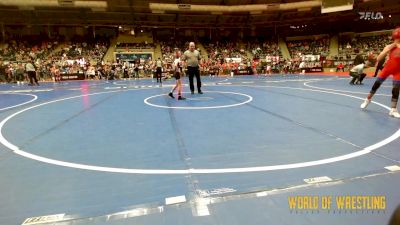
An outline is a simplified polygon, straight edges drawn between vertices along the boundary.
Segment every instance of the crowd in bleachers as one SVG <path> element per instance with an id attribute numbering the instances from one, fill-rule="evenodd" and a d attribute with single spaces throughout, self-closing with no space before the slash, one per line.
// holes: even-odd
<path id="1" fill-rule="evenodd" d="M 31 37 L 28 37 L 23 39 L 14 39 L 7 42 L 0 50 L 0 55 L 3 61 L 23 61 L 28 57 L 36 59 L 37 58 L 44 58 L 48 56 L 54 49 L 58 44 L 58 39 L 43 39 Z"/>
<path id="2" fill-rule="evenodd" d="M 383 49 L 383 48 L 391 42 L 391 38 L 389 34 L 381 34 L 381 35 L 362 37 L 348 37 L 344 36 L 339 39 L 339 57 L 342 57 L 344 59 L 354 59 L 357 54 L 361 54 L 365 56 L 369 54 L 378 55 Z"/>
<path id="3" fill-rule="evenodd" d="M 333 65 L 337 67 L 342 63 L 347 71 L 352 67 L 353 62 L 357 55 L 362 55 L 369 65 L 374 65 L 377 56 L 383 49 L 387 45 L 392 42 L 390 34 L 379 34 L 377 35 L 363 36 L 355 35 L 344 35 L 339 37 L 339 54 L 331 59 L 333 63 Z"/>
<path id="4" fill-rule="evenodd" d="M 329 37 L 322 37 L 322 38 L 311 40 L 301 40 L 287 41 L 287 46 L 291 55 L 292 59 L 300 56 L 301 55 L 320 55 L 326 57 L 329 53 Z"/>
<path id="5" fill-rule="evenodd" d="M 59 44 L 59 38 L 45 39 L 39 36 L 30 36 L 23 38 L 15 38 L 6 42 L 0 49 L 0 82 L 5 81 L 9 82 L 14 80 L 18 77 L 20 79 L 24 79 L 25 63 L 31 59 L 40 64 L 40 68 L 37 69 L 42 71 L 42 62 L 50 57 L 50 55 Z"/>
<path id="6" fill-rule="evenodd" d="M 226 58 L 242 58 L 247 59 L 247 55 L 245 51 L 245 47 L 244 46 L 239 43 L 241 42 L 236 41 L 220 40 L 222 41 L 211 42 L 205 43 L 203 44 L 208 53 L 208 58 L 209 58 L 214 61 L 221 61 L 225 59 Z"/>
<path id="7" fill-rule="evenodd" d="M 122 61 L 112 62 L 106 62 L 102 60 L 109 46 L 109 39 L 75 38 L 65 42 L 59 38 L 45 39 L 26 37 L 22 39 L 15 38 L 0 45 L 0 81 L 11 81 L 24 74 L 24 65 L 28 60 L 33 59 L 39 75 L 42 79 L 49 79 L 53 77 L 55 68 L 62 73 L 85 73 L 87 78 L 120 78 L 137 77 L 139 73 L 146 76 L 152 76 L 156 59 L 127 63 Z M 235 71 L 246 70 L 247 74 L 258 73 L 267 73 L 267 71 L 284 72 L 297 71 L 301 70 L 301 62 L 305 61 L 302 65 L 320 66 L 325 56 L 329 54 L 329 36 L 316 39 L 287 41 L 287 46 L 293 60 L 284 60 L 277 41 L 265 39 L 231 40 L 222 40 L 216 41 L 200 40 L 206 51 L 201 53 L 203 59 L 200 64 L 202 74 L 229 74 Z M 339 38 L 339 55 L 335 58 L 338 62 L 342 59 L 352 60 L 356 54 L 377 55 L 391 40 L 388 34 L 364 37 L 354 36 L 343 36 Z M 143 42 L 139 43 L 118 43 L 116 47 L 122 49 L 127 48 L 131 49 L 154 48 L 159 44 L 161 48 L 161 53 L 165 71 L 168 71 L 176 50 L 183 52 L 187 49 L 189 41 L 169 39 L 152 43 Z M 303 59 L 305 55 L 320 55 L 322 60 L 312 61 Z"/>
<path id="8" fill-rule="evenodd" d="M 271 40 L 262 40 L 264 39 L 259 40 L 257 39 L 247 40 L 247 49 L 252 53 L 255 58 L 262 59 L 266 58 L 268 56 L 277 56 L 282 57 L 282 53 L 281 52 L 277 41 Z"/>
<path id="9" fill-rule="evenodd" d="M 93 39 L 85 40 L 80 38 L 62 44 L 61 49 L 53 58 L 53 60 L 58 61 L 75 60 L 80 59 L 84 59 L 89 62 L 97 62 L 101 61 L 108 48 L 109 41 L 105 39 Z"/>
<path id="10" fill-rule="evenodd" d="M 0 50 L 0 82 L 5 81 L 9 82 L 16 81 L 20 74 L 24 69 L 26 62 L 32 60 L 40 79 L 52 79 L 54 76 L 53 72 L 55 67 L 62 73 L 66 73 L 70 74 L 77 73 L 85 73 L 91 65 L 100 63 L 107 50 L 108 46 L 107 40 L 102 39 L 94 40 L 81 38 L 66 42 L 52 39 L 38 41 L 37 39 L 27 38 L 21 40 L 12 40 L 5 44 Z"/>
<path id="11" fill-rule="evenodd" d="M 130 51 L 132 49 L 151 49 L 155 47 L 156 46 L 152 43 L 145 42 L 137 43 L 127 43 L 123 42 L 125 43 L 117 43 L 117 45 L 115 47 L 118 49 L 127 50 L 125 51 Z"/>
<path id="12" fill-rule="evenodd" d="M 161 48 L 162 60 L 167 63 L 172 63 L 174 59 L 174 52 L 177 51 L 181 51 L 182 53 L 187 50 L 187 46 L 189 45 L 189 42 L 187 41 L 177 39 L 175 40 L 161 41 L 157 42 L 159 43 Z"/>

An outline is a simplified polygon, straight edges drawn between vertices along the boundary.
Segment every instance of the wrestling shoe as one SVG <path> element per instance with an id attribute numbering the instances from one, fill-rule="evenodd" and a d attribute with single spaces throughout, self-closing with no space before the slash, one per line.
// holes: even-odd
<path id="1" fill-rule="evenodd" d="M 174 97 L 172 92 L 171 92 L 167 95 L 174 99 L 176 97 Z"/>
<path id="2" fill-rule="evenodd" d="M 400 114 L 397 110 L 396 108 L 392 108 L 389 113 L 389 116 L 396 118 L 400 118 Z"/>
<path id="3" fill-rule="evenodd" d="M 178 96 L 178 100 L 186 100 L 186 98 L 181 96 Z"/>
<path id="4" fill-rule="evenodd" d="M 365 99 L 363 103 L 362 103 L 360 107 L 362 109 L 364 109 L 370 104 L 371 100 L 369 99 Z"/>

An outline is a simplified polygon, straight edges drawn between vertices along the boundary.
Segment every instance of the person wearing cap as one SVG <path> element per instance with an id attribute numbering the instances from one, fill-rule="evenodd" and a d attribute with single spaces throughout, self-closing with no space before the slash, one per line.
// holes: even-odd
<path id="1" fill-rule="evenodd" d="M 383 69 L 379 74 L 369 94 L 360 107 L 364 109 L 368 106 L 377 90 L 386 79 L 388 77 L 391 75 L 393 76 L 393 83 L 391 104 L 391 108 L 388 115 L 396 118 L 400 118 L 400 114 L 397 110 L 397 105 L 399 96 L 400 84 L 400 26 L 392 32 L 392 36 L 393 42 L 392 44 L 386 46 L 383 50 L 378 56 L 377 60 L 377 64 L 383 60 L 387 55 L 389 55 L 388 59 Z"/>

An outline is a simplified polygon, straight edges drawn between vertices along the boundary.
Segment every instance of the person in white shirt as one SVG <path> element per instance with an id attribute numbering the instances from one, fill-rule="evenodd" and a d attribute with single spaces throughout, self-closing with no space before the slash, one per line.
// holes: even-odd
<path id="1" fill-rule="evenodd" d="M 350 70 L 350 76 L 354 78 L 350 81 L 350 85 L 358 84 L 362 85 L 362 82 L 366 75 L 363 71 L 366 66 L 362 55 L 357 55 L 355 59 L 354 60 L 354 65 Z"/>
<path id="2" fill-rule="evenodd" d="M 29 60 L 28 63 L 25 64 L 25 71 L 27 72 L 29 79 L 30 82 L 29 85 L 32 86 L 36 84 L 38 87 L 39 85 L 36 74 L 36 69 L 33 63 L 33 60 Z"/>
<path id="3" fill-rule="evenodd" d="M 159 57 L 155 64 L 156 66 L 156 74 L 157 84 L 158 82 L 162 83 L 162 71 L 163 63 L 161 59 Z"/>
<path id="4" fill-rule="evenodd" d="M 195 43 L 190 41 L 189 45 L 189 49 L 184 52 L 183 57 L 183 61 L 186 61 L 188 71 L 186 72 L 189 76 L 189 84 L 191 92 L 191 94 L 194 94 L 194 83 L 193 78 L 196 77 L 198 94 L 204 94 L 201 90 L 201 83 L 199 67 L 200 62 L 201 58 L 199 50 L 195 50 Z"/>
<path id="5" fill-rule="evenodd" d="M 305 74 L 305 71 L 306 65 L 305 61 L 302 61 L 299 65 L 299 69 L 301 74 Z"/>
<path id="6" fill-rule="evenodd" d="M 270 64 L 268 64 L 266 68 L 266 75 L 271 75 L 271 70 L 272 72 L 271 68 L 272 69 Z"/>
<path id="7" fill-rule="evenodd" d="M 175 98 L 173 94 L 173 93 L 177 88 L 178 92 L 178 100 L 184 100 L 187 98 L 182 97 L 182 88 L 181 77 L 181 73 L 182 69 L 181 64 L 182 63 L 180 59 L 181 54 L 180 51 L 176 51 L 175 54 L 175 59 L 172 65 L 172 67 L 175 79 L 176 79 L 176 84 L 168 95 L 169 96 L 172 98 Z"/>

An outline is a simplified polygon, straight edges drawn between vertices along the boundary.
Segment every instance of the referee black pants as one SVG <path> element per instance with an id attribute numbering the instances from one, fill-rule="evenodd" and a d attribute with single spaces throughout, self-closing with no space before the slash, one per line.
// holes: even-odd
<path id="1" fill-rule="evenodd" d="M 36 72 L 34 71 L 29 71 L 27 72 L 28 74 L 29 80 L 31 85 L 35 84 L 34 83 L 38 85 L 38 81 L 37 79 Z"/>
<path id="2" fill-rule="evenodd" d="M 157 84 L 159 80 L 161 84 L 162 82 L 162 68 L 161 67 L 157 67 L 156 72 L 156 76 L 157 82 Z"/>
<path id="3" fill-rule="evenodd" d="M 195 75 L 196 78 L 197 86 L 197 91 L 200 92 L 201 92 L 201 83 L 199 67 L 192 67 L 188 66 L 188 73 L 189 77 L 190 89 L 193 94 L 194 90 L 194 83 L 193 79 Z"/>

